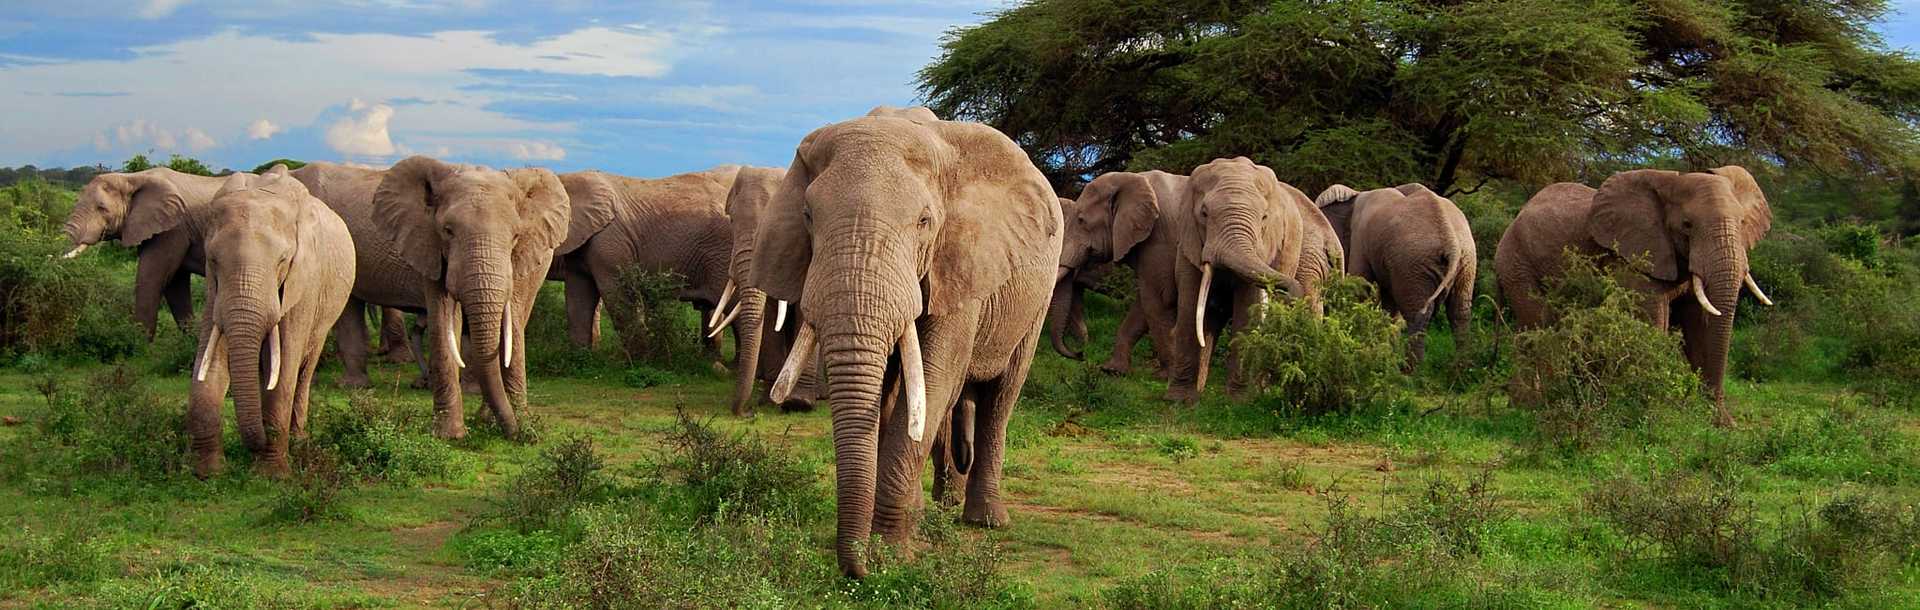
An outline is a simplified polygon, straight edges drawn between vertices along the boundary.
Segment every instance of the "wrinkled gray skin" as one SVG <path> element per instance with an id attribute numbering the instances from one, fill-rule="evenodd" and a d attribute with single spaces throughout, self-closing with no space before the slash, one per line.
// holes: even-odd
<path id="1" fill-rule="evenodd" d="M 1744 167 L 1725 166 L 1706 172 L 1683 173 L 1660 170 L 1636 170 L 1614 174 L 1597 189 L 1574 183 L 1551 184 L 1529 200 L 1502 237 L 1494 258 L 1501 290 L 1521 328 L 1535 328 L 1549 321 L 1551 314 L 1539 296 L 1548 280 L 1564 273 L 1564 251 L 1569 249 L 1598 258 L 1602 265 L 1627 278 L 1622 283 L 1643 295 L 1643 316 L 1662 330 L 1675 323 L 1681 328 L 1687 360 L 1697 369 L 1716 406 L 1715 424 L 1729 427 L 1733 422 L 1724 397 L 1723 380 L 1738 301 L 1749 272 L 1748 252 L 1770 229 L 1771 210 L 1761 189 Z M 1705 304 L 1692 288 L 1697 279 Z M 1645 259 L 1644 266 L 1629 262 Z"/>
<path id="2" fill-rule="evenodd" d="M 346 222 L 355 241 L 357 277 L 348 311 L 338 326 L 339 344 L 349 368 L 364 371 L 366 336 L 365 318 L 354 313 L 357 302 L 396 308 L 425 317 L 428 375 L 435 402 L 434 434 L 443 438 L 465 437 L 464 411 L 458 378 L 462 360 L 475 378 L 496 421 L 508 437 L 520 436 L 515 406 L 526 402 L 525 327 L 557 245 L 566 235 L 569 209 L 564 188 L 551 172 L 543 169 L 494 170 L 415 156 L 382 171 L 316 162 L 292 173 Z M 462 334 L 468 335 L 465 354 L 458 348 Z"/>
<path id="3" fill-rule="evenodd" d="M 936 477 L 964 471 L 965 480 L 939 480 L 941 490 L 966 489 L 962 520 L 992 528 L 1009 523 L 999 488 L 1007 420 L 1028 374 L 1058 263 L 1060 240 L 1059 204 L 1047 180 L 1009 138 L 985 125 L 937 120 L 928 110 L 879 108 L 866 117 L 819 128 L 801 142 L 787 176 L 768 205 L 755 250 L 757 283 L 770 297 L 800 303 L 808 318 L 783 378 L 813 364 L 808 338 L 817 337 L 817 356 L 824 364 L 826 397 L 832 409 L 837 511 L 836 552 L 842 572 L 858 578 L 868 573 L 862 547 L 872 532 L 897 545 L 908 541 L 922 499 L 920 473 L 930 454 L 937 458 Z M 925 405 L 923 436 L 916 441 L 908 425 L 913 404 Z M 934 447 L 960 432 L 971 432 L 965 447 Z M 970 411 L 971 421 L 951 424 L 949 417 Z M 964 463 L 945 463 L 956 452 L 967 456 Z M 924 395 L 907 390 L 923 380 Z"/>
<path id="4" fill-rule="evenodd" d="M 1237 333 L 1252 321 L 1252 308 L 1263 298 L 1305 298 L 1318 309 L 1318 285 L 1344 257 L 1341 246 L 1329 223 L 1307 197 L 1296 188 L 1278 181 L 1272 170 L 1242 157 L 1218 160 L 1195 168 L 1188 182 L 1188 193 L 1178 206 L 1162 212 L 1173 216 L 1170 226 L 1177 240 L 1179 254 L 1176 267 L 1178 313 L 1169 342 L 1173 368 L 1166 399 L 1184 402 L 1196 401 L 1206 383 L 1212 353 L 1220 329 L 1228 324 Z M 1229 391 L 1237 391 L 1244 386 L 1237 352 L 1228 353 Z M 1206 281 L 1206 268 L 1212 267 L 1211 283 Z M 1265 295 L 1270 284 L 1275 294 Z M 1200 298 L 1204 284 L 1207 298 Z"/>
<path id="5" fill-rule="evenodd" d="M 732 410 L 737 417 L 753 414 L 755 381 L 774 382 L 791 349 L 801 323 L 802 315 L 797 305 L 788 302 L 785 324 L 776 332 L 778 302 L 770 300 L 754 281 L 754 250 L 761 214 L 786 175 L 786 169 L 748 167 L 740 170 L 727 196 L 725 210 L 731 226 L 732 246 L 730 277 L 737 287 L 737 316 L 730 315 L 736 339 L 735 384 Z M 787 411 L 810 411 L 816 398 L 817 368 L 809 368 L 793 391 L 780 406 Z"/>
<path id="6" fill-rule="evenodd" d="M 655 179 L 640 179 L 591 171 L 562 174 L 572 207 L 566 240 L 557 248 L 554 273 L 565 282 L 569 335 L 574 344 L 588 347 L 596 341 L 599 304 L 606 291 L 616 286 L 621 274 L 631 268 L 675 273 L 686 282 L 677 296 L 697 308 L 703 323 L 709 320 L 731 277 L 729 271 L 734 238 L 723 205 L 740 167 L 726 166 L 710 170 Z M 617 329 L 625 329 L 636 323 L 630 311 L 610 311 Z M 717 347 L 709 340 L 709 355 L 718 357 Z"/>
<path id="7" fill-rule="evenodd" d="M 344 222 L 289 175 L 281 165 L 263 175 L 234 174 L 208 205 L 187 214 L 189 231 L 204 239 L 208 315 L 202 325 L 190 391 L 188 425 L 195 459 L 194 472 L 204 478 L 222 470 L 221 407 L 230 387 L 233 395 L 236 425 L 246 446 L 254 453 L 256 469 L 275 476 L 286 475 L 289 439 L 305 436 L 310 387 L 329 331 L 342 311 L 354 283 L 355 268 L 338 262 L 353 255 L 354 245 Z"/>
<path id="8" fill-rule="evenodd" d="M 1077 327 L 1076 332 L 1084 332 L 1083 307 L 1085 292 L 1104 266 L 1118 264 L 1132 268 L 1136 277 L 1136 295 L 1120 327 L 1111 356 L 1101 368 L 1116 375 L 1130 372 L 1133 347 L 1143 335 L 1152 338 L 1158 372 L 1164 372 L 1169 358 L 1168 347 L 1178 313 L 1176 266 L 1179 254 L 1169 210 L 1184 207 L 1189 187 L 1189 178 L 1156 170 L 1141 173 L 1117 172 L 1102 175 L 1090 182 L 1071 206 L 1063 205 L 1065 229 L 1060 267 L 1068 276 L 1056 285 L 1050 315 L 1055 349 L 1067 357 L 1079 357 L 1065 348 L 1060 336 L 1062 327 Z"/>
<path id="9" fill-rule="evenodd" d="M 1466 340 L 1471 321 L 1477 266 L 1476 246 L 1466 217 L 1452 202 L 1417 183 L 1359 193 L 1343 185 L 1332 186 L 1316 198 L 1316 204 L 1339 236 L 1346 255 L 1345 273 L 1375 283 L 1382 307 L 1406 321 L 1405 333 L 1408 338 L 1406 370 L 1411 371 L 1424 358 L 1424 340 L 1428 324 L 1443 303 L 1448 309 L 1448 322 L 1457 345 Z"/>
<path id="10" fill-rule="evenodd" d="M 150 341 L 154 335 L 159 305 L 164 299 L 177 325 L 186 333 L 193 325 L 191 276 L 204 274 L 205 251 L 202 242 L 182 226 L 186 216 L 206 207 L 226 179 L 181 173 L 165 168 L 156 168 L 134 173 L 110 173 L 98 175 L 83 188 L 65 225 L 65 234 L 76 247 L 90 246 L 115 237 L 125 246 L 137 248 L 138 256 L 135 281 L 134 316 Z"/>

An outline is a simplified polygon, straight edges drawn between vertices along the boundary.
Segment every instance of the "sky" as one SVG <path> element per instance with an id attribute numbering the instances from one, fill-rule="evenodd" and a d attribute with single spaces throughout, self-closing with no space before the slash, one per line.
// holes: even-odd
<path id="1" fill-rule="evenodd" d="M 941 34 L 982 20 L 1011 0 L 667 0 L 648 2 L 453 0 L 8 0 L 0 34 L 0 165 L 114 165 L 139 152 L 162 160 L 175 153 L 242 170 L 280 157 L 384 165 L 414 153 L 505 168 L 534 165 L 565 171 L 596 169 L 637 176 L 662 176 L 732 163 L 785 167 L 798 140 L 815 127 L 863 114 L 873 106 L 916 104 L 913 74 L 937 55 Z M 1895 0 L 1896 13 L 1878 28 L 1890 46 L 1920 52 L 1920 0 Z"/>

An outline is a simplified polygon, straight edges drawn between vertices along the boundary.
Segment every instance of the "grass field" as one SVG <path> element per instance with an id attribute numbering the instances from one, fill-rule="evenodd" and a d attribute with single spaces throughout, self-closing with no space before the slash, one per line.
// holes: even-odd
<path id="1" fill-rule="evenodd" d="M 1044 350 L 1012 427 L 1006 480 L 1014 523 L 1001 531 L 961 530 L 958 545 L 988 549 L 997 606 L 1209 607 L 1278 599 L 1271 587 L 1324 587 L 1309 605 L 1425 607 L 1587 607 L 1920 606 L 1920 570 L 1898 543 L 1853 569 L 1875 571 L 1867 581 L 1839 575 L 1835 585 L 1770 584 L 1771 571 L 1749 579 L 1745 563 L 1702 560 L 1635 536 L 1634 525 L 1595 508 L 1603 491 L 1662 473 L 1700 476 L 1725 484 L 1721 522 L 1703 527 L 1736 545 L 1747 535 L 1771 557 L 1767 539 L 1782 538 L 1838 498 L 1882 499 L 1909 520 L 1920 497 L 1919 412 L 1871 406 L 1838 385 L 1728 383 L 1741 424 L 1733 431 L 1710 429 L 1706 410 L 1663 413 L 1643 434 L 1577 455 L 1543 446 L 1497 387 L 1448 389 L 1438 363 L 1417 379 L 1415 396 L 1399 408 L 1306 419 L 1283 417 L 1217 396 L 1192 408 L 1157 401 L 1163 385 L 1142 374 L 1115 379 Z M 543 441 L 516 445 L 483 432 L 454 445 L 444 470 L 428 476 L 347 486 L 325 519 L 276 519 L 292 483 L 257 479 L 240 466 L 213 480 L 111 476 L 68 480 L 30 466 L 36 418 L 48 416 L 37 375 L 0 373 L 0 414 L 23 424 L 0 427 L 0 446 L 10 453 L 0 486 L 0 607 L 266 607 L 503 607 L 527 602 L 529 586 L 554 573 L 512 555 L 568 553 L 565 544 L 517 534 L 490 518 L 509 483 L 565 438 L 587 436 L 615 474 L 662 460 L 680 409 L 722 431 L 756 434 L 817 476 L 817 490 L 831 489 L 828 415 L 767 412 L 748 422 L 725 416 L 726 378 L 692 374 L 671 385 L 634 390 L 615 378 L 536 378 L 531 388 Z M 1407 540 L 1452 540 L 1446 536 L 1380 537 L 1371 560 L 1345 565 L 1341 532 L 1418 522 L 1422 531 L 1448 533 L 1445 519 L 1464 519 L 1473 543 L 1463 552 Z M 854 589 L 831 576 L 831 516 L 804 522 L 794 541 L 826 591 Z M 928 600 L 853 592 L 843 596 L 790 592 L 768 605 L 953 605 L 936 588 Z M 422 432 L 430 398 L 408 387 L 411 365 L 380 365 L 372 395 L 417 412 Z M 1096 300 L 1093 354 L 1105 354 L 1115 304 Z M 343 409 L 348 394 L 326 384 L 338 371 L 323 369 L 314 410 Z M 186 378 L 176 373 L 152 381 L 163 400 L 183 400 Z M 52 376 L 79 385 L 99 367 L 68 367 Z M 1444 363 L 1452 344 L 1442 336 L 1431 343 L 1429 360 Z M 611 496 L 604 504 L 659 502 L 645 493 Z M 1435 493 L 1468 490 L 1465 505 Z M 830 511 L 830 494 L 808 496 Z M 673 605 L 734 605 L 681 600 Z"/>

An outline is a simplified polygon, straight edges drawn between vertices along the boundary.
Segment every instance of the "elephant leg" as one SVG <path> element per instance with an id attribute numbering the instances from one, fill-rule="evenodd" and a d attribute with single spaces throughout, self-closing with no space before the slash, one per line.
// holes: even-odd
<path id="1" fill-rule="evenodd" d="M 1701 377 L 1702 386 L 1714 406 L 1714 425 L 1721 427 L 1731 427 L 1734 421 L 1724 395 L 1723 378 L 1710 377 L 1716 359 L 1726 359 L 1726 353 L 1716 353 L 1712 346 L 1713 318 L 1689 296 L 1675 301 L 1671 305 L 1672 315 L 1682 334 L 1684 356 L 1690 365 Z"/>
<path id="2" fill-rule="evenodd" d="M 186 230 L 169 230 L 154 236 L 139 247 L 134 286 L 134 318 L 141 326 L 150 341 L 155 335 L 158 310 L 163 294 L 178 275 L 187 273 L 180 268 L 191 246 Z M 184 311 L 174 311 L 176 322 L 183 314 L 191 320 L 191 303 L 190 298 Z M 170 307 L 175 303 L 169 299 Z"/>
<path id="3" fill-rule="evenodd" d="M 999 378 L 977 384 L 977 396 L 984 399 L 975 414 L 974 443 L 974 460 L 967 481 L 967 495 L 962 517 L 962 522 L 989 528 L 1005 527 L 1011 523 L 1000 489 L 1004 457 L 1007 425 L 1012 411 L 1018 401 L 1028 375 L 1040 334 L 1037 328 L 1013 354 L 1006 369 Z"/>
<path id="4" fill-rule="evenodd" d="M 526 355 L 527 344 L 525 331 L 535 306 L 543 277 L 535 275 L 517 288 L 514 315 L 509 327 L 501 331 L 512 333 L 513 341 L 512 366 L 504 371 L 506 391 L 516 412 L 528 407 L 529 399 L 527 392 L 527 373 L 529 364 Z"/>
<path id="5" fill-rule="evenodd" d="M 934 475 L 932 490 L 935 501 L 946 507 L 956 507 L 963 501 L 967 478 L 972 466 L 973 454 L 974 424 L 976 420 L 976 400 L 971 392 L 963 391 L 951 414 L 933 441 Z"/>
<path id="6" fill-rule="evenodd" d="M 1199 302 L 1197 292 L 1200 282 L 1200 271 L 1183 264 L 1176 269 L 1176 290 L 1177 312 L 1167 344 L 1171 367 L 1165 399 L 1178 402 L 1192 402 L 1199 397 L 1199 386 L 1195 383 L 1200 375 L 1201 362 L 1205 360 L 1208 351 L 1200 346 L 1198 341 L 1202 340 L 1193 324 L 1196 314 L 1205 304 Z"/>
<path id="7" fill-rule="evenodd" d="M 264 450 L 255 455 L 255 470 L 268 476 L 281 477 L 290 473 L 288 459 L 292 431 L 293 410 L 300 371 L 305 365 L 303 356 L 310 346 L 306 337 L 290 330 L 301 326 L 296 318 L 282 321 L 279 325 L 282 343 L 277 385 L 271 390 L 262 385 L 262 417 L 268 440 Z M 264 363 L 269 366 L 275 363 Z"/>
<path id="8" fill-rule="evenodd" d="M 934 439 L 959 398 L 980 315 L 976 311 L 970 315 L 957 315 L 931 319 L 921 327 L 926 395 L 926 420 L 922 441 L 914 441 L 909 437 L 902 396 L 905 384 L 900 382 L 899 367 L 893 365 L 883 407 L 877 454 L 876 489 L 872 531 L 892 543 L 905 543 L 912 535 L 923 499 L 920 477 Z"/>
<path id="9" fill-rule="evenodd" d="M 1429 305 L 1427 301 L 1437 286 L 1439 278 L 1444 277 L 1444 270 L 1433 270 L 1437 275 L 1430 276 L 1423 271 L 1408 277 L 1403 277 L 1382 288 L 1382 295 L 1390 295 L 1391 311 L 1397 311 L 1406 324 L 1402 334 L 1406 340 L 1406 353 L 1402 368 L 1402 373 L 1411 374 L 1423 363 L 1428 328 L 1439 302 Z"/>
<path id="10" fill-rule="evenodd" d="M 1457 274 L 1454 284 L 1446 297 L 1449 327 L 1454 343 L 1454 363 L 1456 367 L 1467 364 L 1466 355 L 1471 353 L 1475 339 L 1472 334 L 1472 324 L 1476 270 L 1473 261 L 1466 261 L 1463 268 Z"/>
<path id="11" fill-rule="evenodd" d="M 1245 331 L 1254 321 L 1256 310 L 1260 303 L 1260 290 L 1258 286 L 1249 285 L 1235 292 L 1233 300 L 1233 308 L 1229 324 L 1233 337 Z M 1236 348 L 1229 348 L 1226 363 L 1228 372 L 1227 389 L 1229 395 L 1235 398 L 1242 398 L 1248 382 L 1245 372 L 1242 368 L 1240 350 Z M 1232 345 L 1230 341 L 1223 339 L 1225 343 Z"/>
<path id="12" fill-rule="evenodd" d="M 565 288 L 565 307 L 567 311 L 569 340 L 576 346 L 588 348 L 597 347 L 599 339 L 599 319 L 601 294 L 594 278 L 591 274 L 567 265 L 564 282 Z"/>
<path id="13" fill-rule="evenodd" d="M 181 270 L 168 281 L 163 291 L 163 297 L 178 328 L 184 333 L 191 333 L 195 327 L 191 282 L 192 274 Z"/>
<path id="14" fill-rule="evenodd" d="M 414 316 L 414 318 L 408 329 L 408 337 L 409 347 L 413 355 L 413 361 L 416 365 L 418 376 L 411 386 L 417 389 L 425 389 L 430 387 L 429 363 L 425 346 L 425 337 L 427 333 L 427 316 Z"/>
<path id="15" fill-rule="evenodd" d="M 1545 321 L 1545 305 L 1540 296 L 1541 285 L 1540 278 L 1529 269 L 1519 266 L 1502 266 L 1500 275 L 1496 278 L 1503 299 L 1507 304 L 1513 316 L 1517 330 L 1523 331 L 1541 327 Z"/>
<path id="16" fill-rule="evenodd" d="M 368 330 L 366 322 L 366 303 L 356 298 L 350 298 L 344 310 L 335 324 L 336 341 L 344 369 L 338 383 L 341 387 L 352 388 L 364 388 L 370 384 L 367 370 L 368 344 Z"/>
<path id="17" fill-rule="evenodd" d="M 224 344 L 211 346 L 212 352 L 207 356 L 207 342 L 209 331 L 202 330 L 195 365 L 205 359 L 204 380 L 191 375 L 187 424 L 195 457 L 194 474 L 202 480 L 223 470 L 223 451 L 221 410 L 229 386 L 228 361 Z"/>
<path id="18" fill-rule="evenodd" d="M 325 347 L 325 334 L 319 334 L 317 339 L 312 341 L 302 360 L 302 365 L 299 369 L 300 375 L 294 379 L 296 392 L 293 403 L 293 416 L 291 422 L 291 432 L 293 440 L 305 440 L 309 438 L 308 421 L 312 381 Z"/>
<path id="19" fill-rule="evenodd" d="M 1109 374 L 1124 375 L 1131 373 L 1132 353 L 1135 345 L 1147 332 L 1145 307 L 1137 297 L 1130 306 L 1117 332 L 1114 347 L 1109 360 L 1100 367 Z"/>
<path id="20" fill-rule="evenodd" d="M 410 341 L 411 327 L 404 312 L 394 308 L 381 308 L 381 320 L 380 350 L 388 363 L 409 363 L 418 361 Z"/>
<path id="21" fill-rule="evenodd" d="M 449 348 L 460 333 L 454 299 L 443 291 L 432 290 L 428 302 L 428 335 L 434 347 L 427 352 L 429 375 L 429 386 L 432 390 L 434 405 L 434 417 L 433 432 L 436 437 L 447 439 L 465 438 L 467 431 L 464 421 L 464 408 L 459 383 L 459 366 L 455 360 L 455 351 Z"/>

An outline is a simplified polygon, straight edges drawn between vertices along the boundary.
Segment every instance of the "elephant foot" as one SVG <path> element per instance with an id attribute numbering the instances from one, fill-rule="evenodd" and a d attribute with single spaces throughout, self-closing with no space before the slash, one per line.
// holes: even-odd
<path id="1" fill-rule="evenodd" d="M 463 422 L 453 418 L 444 418 L 435 422 L 433 434 L 437 438 L 448 440 L 464 439 L 467 435 L 467 429 Z"/>
<path id="2" fill-rule="evenodd" d="M 794 398 L 790 398 L 778 406 L 783 413 L 808 413 L 815 410 L 815 405 L 811 400 L 807 400 Z"/>
<path id="3" fill-rule="evenodd" d="M 1003 504 L 997 501 L 967 501 L 961 518 L 962 522 L 971 525 L 991 529 L 1005 527 L 1010 525 L 1010 517 Z"/>
<path id="4" fill-rule="evenodd" d="M 710 369 L 714 374 L 723 376 L 729 373 L 727 366 L 723 363 L 717 360 L 710 362 Z"/>
<path id="5" fill-rule="evenodd" d="M 418 376 L 410 383 L 410 387 L 414 389 L 428 389 L 432 386 L 430 380 L 424 376 Z"/>
<path id="6" fill-rule="evenodd" d="M 933 481 L 933 496 L 938 504 L 944 508 L 950 508 L 959 507 L 964 501 L 964 491 L 967 485 L 967 475 L 956 473 L 937 473 Z"/>
<path id="7" fill-rule="evenodd" d="M 384 361 L 388 363 L 412 363 L 416 361 L 410 350 L 402 349 L 395 349 L 384 354 Z"/>
<path id="8" fill-rule="evenodd" d="M 1163 397 L 1163 400 L 1180 403 L 1191 404 L 1198 400 L 1199 394 L 1197 390 L 1190 386 L 1184 386 L 1176 383 L 1170 385 L 1167 391 Z"/>
<path id="9" fill-rule="evenodd" d="M 291 474 L 291 468 L 285 457 L 278 458 L 265 458 L 258 460 L 254 463 L 253 470 L 256 476 L 278 480 L 283 480 L 289 478 Z"/>
<path id="10" fill-rule="evenodd" d="M 1100 365 L 1101 371 L 1109 375 L 1118 376 L 1124 376 L 1131 373 L 1131 362 L 1126 362 L 1109 361 Z"/>
<path id="11" fill-rule="evenodd" d="M 366 373 L 363 372 L 359 373 L 344 373 L 339 379 L 337 383 L 341 388 L 352 389 L 363 389 L 370 386 L 370 380 Z"/>
<path id="12" fill-rule="evenodd" d="M 223 455 L 216 450 L 198 456 L 193 466 L 193 473 L 196 478 L 204 480 L 220 474 L 224 469 Z"/>

